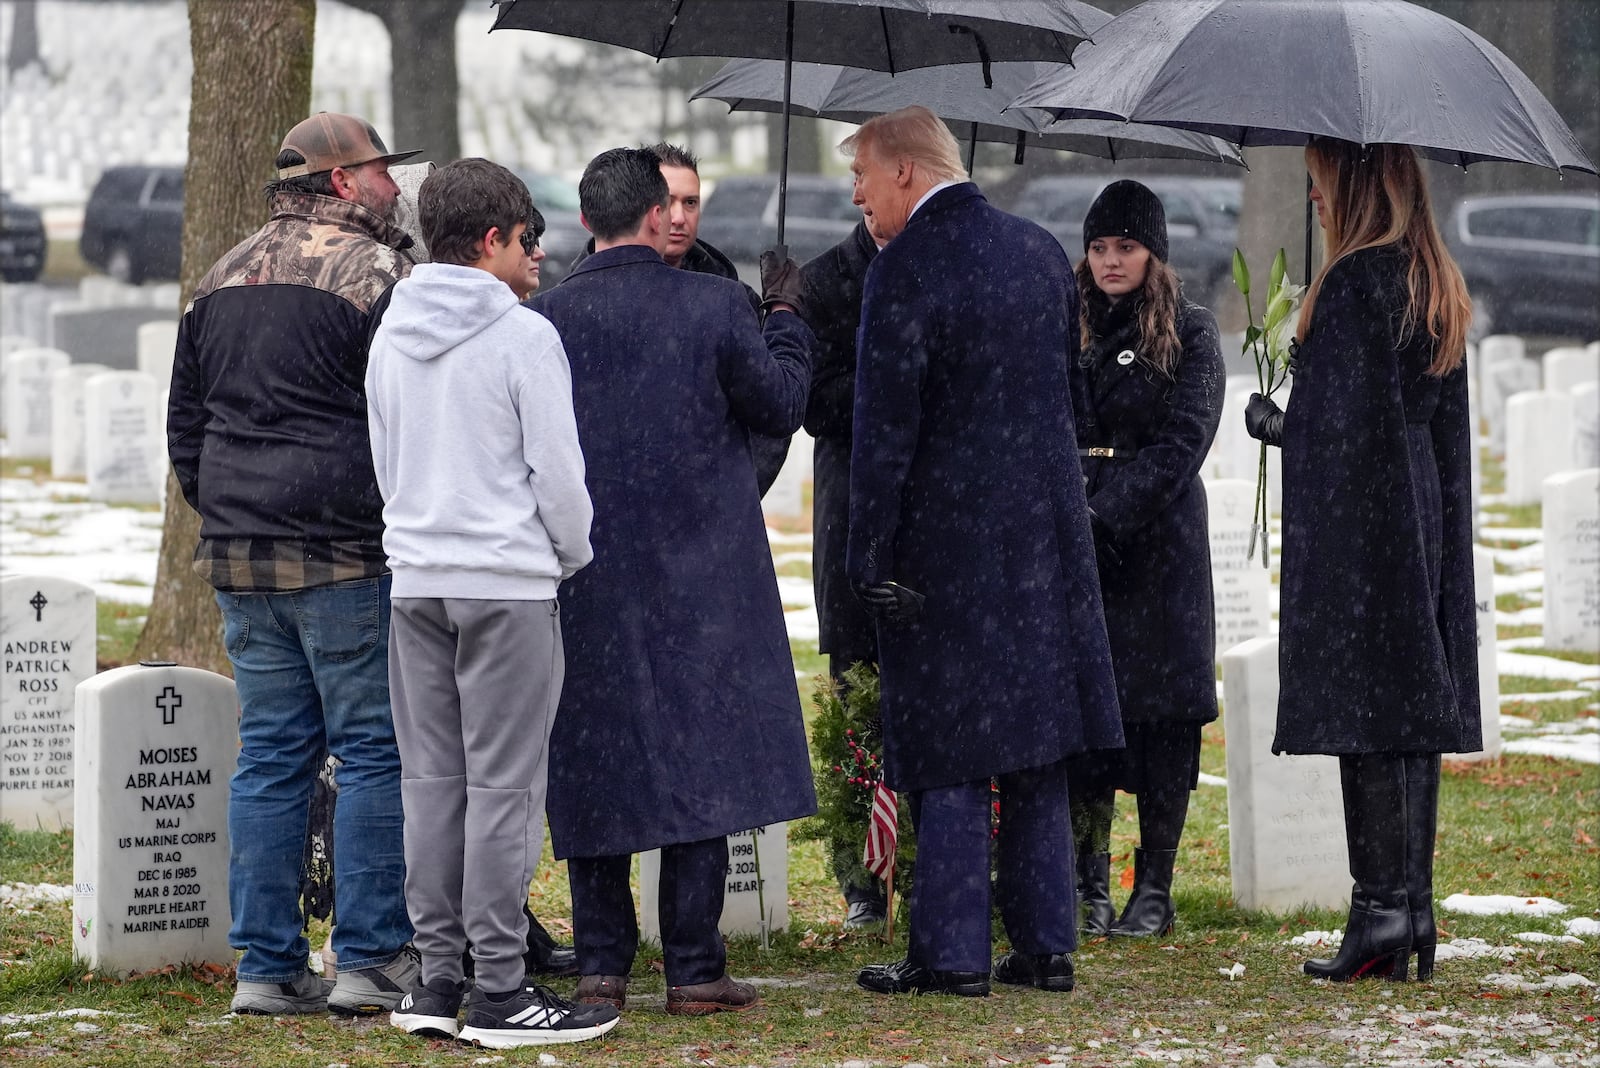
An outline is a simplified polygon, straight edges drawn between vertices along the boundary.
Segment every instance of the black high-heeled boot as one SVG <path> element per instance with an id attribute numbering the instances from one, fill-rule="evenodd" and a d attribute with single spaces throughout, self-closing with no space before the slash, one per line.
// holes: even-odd
<path id="1" fill-rule="evenodd" d="M 1405 766 L 1403 757 L 1381 754 L 1364 754 L 1339 757 L 1350 871 L 1354 882 L 1351 905 L 1343 941 L 1335 958 L 1305 961 L 1304 974 L 1333 981 L 1347 981 L 1373 977 L 1405 978 L 1412 944 L 1412 927 L 1406 885 L 1407 819 L 1395 817 L 1407 812 Z"/>
<path id="2" fill-rule="evenodd" d="M 1079 901 L 1082 912 L 1081 930 L 1087 934 L 1099 936 L 1107 934 L 1117 915 L 1110 896 L 1109 876 L 1110 855 L 1106 852 L 1079 855 L 1076 859 Z"/>
<path id="3" fill-rule="evenodd" d="M 1135 852 L 1135 882 L 1133 891 L 1120 917 L 1109 929 L 1109 934 L 1118 937 L 1140 937 L 1163 936 L 1172 930 L 1176 914 L 1171 894 L 1176 849 L 1152 850 L 1137 848 Z"/>
<path id="4" fill-rule="evenodd" d="M 1440 757 L 1435 754 L 1405 757 L 1405 769 L 1407 796 L 1407 849 L 1406 880 L 1412 939 L 1412 951 L 1417 957 L 1417 980 L 1426 981 L 1432 978 L 1438 934 L 1432 906 L 1433 896 L 1432 881 L 1440 783 Z"/>

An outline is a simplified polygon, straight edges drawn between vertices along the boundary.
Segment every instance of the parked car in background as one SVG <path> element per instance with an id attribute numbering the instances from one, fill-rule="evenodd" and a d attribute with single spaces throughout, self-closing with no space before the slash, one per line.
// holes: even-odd
<path id="1" fill-rule="evenodd" d="M 1231 287 L 1231 258 L 1237 242 L 1242 186 L 1240 179 L 1179 176 L 1131 175 L 1152 190 L 1162 200 L 1168 227 L 1169 261 L 1182 278 L 1187 297 L 1214 310 Z M 1102 175 L 1051 175 L 1034 179 L 1025 186 L 1011 210 L 1040 224 L 1056 237 L 1075 264 L 1083 257 L 1082 222 L 1098 193 L 1118 177 Z"/>
<path id="2" fill-rule="evenodd" d="M 718 180 L 704 201 L 698 236 L 737 263 L 755 264 L 762 252 L 776 245 L 778 182 L 776 174 L 727 176 Z M 849 234 L 861 217 L 861 210 L 852 203 L 852 184 L 849 178 L 817 175 L 790 175 L 787 182 L 786 241 L 791 257 L 801 264 L 831 248 Z"/>
<path id="3" fill-rule="evenodd" d="M 547 255 L 540 267 L 541 287 L 553 286 L 562 280 L 590 238 L 590 234 L 582 224 L 578 191 L 574 184 L 555 175 L 525 170 L 516 172 L 528 188 L 534 204 L 546 221 L 546 230 L 540 242 Z"/>
<path id="4" fill-rule="evenodd" d="M 85 261 L 121 281 L 136 284 L 149 280 L 177 280 L 180 268 L 184 191 L 183 167 L 175 166 L 127 165 L 107 168 L 97 182 L 86 205 L 79 249 Z"/>
<path id="5" fill-rule="evenodd" d="M 1472 338 L 1504 332 L 1573 336 L 1585 341 L 1600 338 L 1600 197 L 1593 194 L 1515 194 L 1463 198 L 1452 210 L 1444 228 L 1444 238 L 1463 273 L 1474 307 Z"/>
<path id="6" fill-rule="evenodd" d="M 0 190 L 0 279 L 12 283 L 28 282 L 37 279 L 43 269 L 47 252 L 47 242 L 41 213 L 36 209 L 15 200 L 6 192 Z"/>

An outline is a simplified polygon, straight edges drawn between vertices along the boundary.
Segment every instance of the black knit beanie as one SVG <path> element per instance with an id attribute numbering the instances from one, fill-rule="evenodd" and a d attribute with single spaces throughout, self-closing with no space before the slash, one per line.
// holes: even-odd
<path id="1" fill-rule="evenodd" d="M 1092 240 L 1104 237 L 1129 237 L 1143 244 L 1154 257 L 1164 262 L 1168 260 L 1168 240 L 1164 208 L 1159 198 L 1147 187 L 1133 180 L 1119 180 L 1107 186 L 1094 201 L 1085 217 L 1083 228 L 1084 249 L 1086 253 Z"/>

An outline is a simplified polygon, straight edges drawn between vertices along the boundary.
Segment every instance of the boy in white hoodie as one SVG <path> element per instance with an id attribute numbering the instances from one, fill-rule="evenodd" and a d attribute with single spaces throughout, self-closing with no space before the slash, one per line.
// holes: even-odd
<path id="1" fill-rule="evenodd" d="M 610 1006 L 575 1006 L 542 986 L 524 987 L 525 895 L 542 847 L 548 748 L 564 674 L 557 586 L 590 561 L 591 506 L 572 406 L 570 368 L 559 337 L 547 319 L 517 302 L 538 232 L 528 228 L 538 217 L 525 186 L 509 170 L 479 158 L 449 164 L 426 178 L 419 195 L 420 226 L 433 259 L 394 287 L 371 346 L 366 381 L 373 460 L 384 505 L 384 546 L 393 576 L 390 651 L 391 697 L 402 768 L 407 903 L 422 960 L 421 980 L 390 1017 L 404 1031 L 455 1037 L 465 989 L 461 954 L 471 941 L 476 983 L 459 1038 L 495 1048 L 577 1041 L 610 1031 L 618 1016 Z"/>

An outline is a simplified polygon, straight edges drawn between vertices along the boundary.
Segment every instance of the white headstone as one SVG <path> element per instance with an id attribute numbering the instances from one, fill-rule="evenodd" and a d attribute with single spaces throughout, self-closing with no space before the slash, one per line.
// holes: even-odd
<path id="1" fill-rule="evenodd" d="M 1210 479 L 1253 479 L 1256 472 L 1253 455 L 1246 459 L 1248 448 L 1256 443 L 1245 433 L 1244 412 L 1250 393 L 1258 390 L 1257 378 L 1253 375 L 1229 375 L 1225 381 L 1224 405 L 1210 451 L 1202 468 L 1203 477 Z"/>
<path id="2" fill-rule="evenodd" d="M 16 351 L 4 357 L 3 380 L 6 440 L 9 457 L 48 457 L 51 451 L 51 385 L 54 372 L 68 365 L 70 358 L 66 353 L 44 347 Z"/>
<path id="3" fill-rule="evenodd" d="M 32 338 L 18 334 L 5 334 L 0 336 L 0 358 L 20 350 L 40 347 L 39 342 Z"/>
<path id="4" fill-rule="evenodd" d="M 1573 399 L 1570 394 L 1539 391 L 1518 393 L 1506 401 L 1505 479 L 1505 500 L 1508 505 L 1538 504 L 1542 493 L 1542 483 L 1547 476 L 1573 468 Z"/>
<path id="5" fill-rule="evenodd" d="M 1544 584 L 1544 644 L 1548 649 L 1600 652 L 1600 467 L 1554 474 L 1543 483 Z"/>
<path id="6" fill-rule="evenodd" d="M 1480 373 L 1485 372 L 1488 366 L 1505 361 L 1520 361 L 1526 357 L 1526 345 L 1519 335 L 1492 335 L 1482 339 L 1478 344 L 1477 349 L 1481 361 Z"/>
<path id="7" fill-rule="evenodd" d="M 1258 544 L 1254 557 L 1248 556 L 1256 487 L 1253 481 L 1231 479 L 1206 482 L 1210 551 L 1214 597 L 1216 652 L 1218 658 L 1230 648 L 1252 638 L 1268 634 L 1271 627 L 1271 572 L 1262 566 Z"/>
<path id="8" fill-rule="evenodd" d="M 813 446 L 812 439 L 803 430 L 793 434 L 786 458 L 775 481 L 762 498 L 763 513 L 767 515 L 792 517 L 804 515 L 803 483 L 811 479 Z"/>
<path id="9" fill-rule="evenodd" d="M 729 859 L 723 911 L 719 921 L 719 929 L 725 935 L 760 935 L 762 906 L 766 908 L 768 933 L 786 929 L 788 925 L 787 885 L 787 824 L 783 823 L 727 836 Z M 640 854 L 640 930 L 644 938 L 660 942 L 659 903 L 660 853 L 654 850 Z"/>
<path id="10" fill-rule="evenodd" d="M 76 815 L 74 833 L 74 953 L 95 970 L 118 975 L 187 962 L 233 963 L 234 955 L 228 943 L 228 791 L 238 752 L 238 702 L 233 682 L 222 676 L 192 668 L 164 665 L 123 667 L 103 673 L 77 687 L 75 710 L 78 738 Z"/>
<path id="11" fill-rule="evenodd" d="M 175 281 L 155 284 L 149 284 L 143 287 L 146 291 L 146 303 L 151 307 L 173 314 L 181 313 L 181 285 Z"/>
<path id="12" fill-rule="evenodd" d="M 1538 391 L 1540 387 L 1540 365 L 1534 360 L 1519 359 L 1487 363 L 1483 369 L 1481 412 L 1488 426 L 1490 451 L 1494 456 L 1504 456 L 1506 451 L 1506 410 L 1508 398 L 1518 393 Z"/>
<path id="13" fill-rule="evenodd" d="M 95 674 L 97 632 L 95 598 L 92 588 L 66 579 L 40 576 L 10 575 L 0 578 L 0 645 L 3 649 L 3 673 L 0 677 L 0 747 L 3 751 L 4 773 L 0 781 L 0 819 L 18 828 L 58 830 L 71 824 L 73 816 L 73 693 L 77 685 Z"/>
<path id="14" fill-rule="evenodd" d="M 121 503 L 159 503 L 163 498 L 166 457 L 164 425 L 158 408 L 156 383 L 149 375 L 135 371 L 115 371 L 91 377 L 85 385 L 87 434 L 86 443 L 88 494 L 91 500 Z"/>
<path id="15" fill-rule="evenodd" d="M 137 369 L 152 376 L 160 390 L 170 386 L 179 323 L 173 320 L 158 320 L 139 325 L 136 332 L 137 360 Z"/>
<path id="16" fill-rule="evenodd" d="M 1472 537 L 1477 538 L 1480 525 L 1479 511 L 1482 493 L 1481 454 L 1481 398 L 1482 389 L 1475 367 L 1469 366 L 1468 379 L 1469 450 L 1471 489 Z M 1470 344 L 1467 351 L 1469 360 L 1476 358 L 1474 349 Z"/>
<path id="17" fill-rule="evenodd" d="M 87 307 L 111 307 L 127 305 L 130 301 L 126 292 L 130 287 L 114 278 L 106 275 L 89 275 L 80 279 L 78 289 L 78 303 Z"/>
<path id="18" fill-rule="evenodd" d="M 1584 347 L 1557 347 L 1546 352 L 1542 359 L 1544 390 L 1556 392 L 1570 392 L 1573 387 L 1581 383 L 1600 381 L 1600 356 Z"/>
<path id="19" fill-rule="evenodd" d="M 1600 383 L 1585 382 L 1575 385 L 1570 392 L 1573 402 L 1573 462 L 1575 468 L 1600 467 Z"/>
<path id="20" fill-rule="evenodd" d="M 106 373 L 111 369 L 99 364 L 71 364 L 54 372 L 51 385 L 51 472 L 53 477 L 83 477 L 86 473 L 86 434 L 85 385 L 88 379 L 98 374 Z"/>
<path id="21" fill-rule="evenodd" d="M 1495 620 L 1494 557 L 1490 550 L 1480 545 L 1474 545 L 1474 567 L 1480 707 L 1483 749 L 1473 753 L 1446 755 L 1446 759 L 1465 761 L 1495 760 L 1502 752 L 1502 734 L 1499 705 L 1499 686 L 1497 670 L 1497 625 Z"/>
<path id="22" fill-rule="evenodd" d="M 1271 752 L 1278 702 L 1278 639 L 1262 636 L 1231 649 L 1222 658 L 1228 792 L 1229 852 L 1234 900 L 1243 908 L 1285 911 L 1304 906 L 1342 908 L 1349 900 L 1350 884 L 1338 760 L 1330 756 L 1274 756 Z"/>

